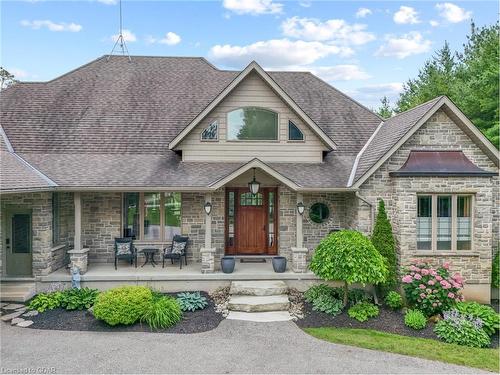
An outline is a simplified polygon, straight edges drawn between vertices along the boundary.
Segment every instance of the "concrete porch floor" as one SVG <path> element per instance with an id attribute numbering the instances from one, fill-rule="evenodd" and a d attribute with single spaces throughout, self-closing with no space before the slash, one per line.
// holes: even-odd
<path id="1" fill-rule="evenodd" d="M 89 264 L 88 270 L 81 278 L 82 285 L 101 289 L 105 289 L 119 285 L 128 284 L 143 284 L 167 291 L 194 290 L 202 290 L 209 291 L 221 286 L 228 286 L 231 281 L 236 280 L 284 280 L 288 285 L 302 289 L 306 288 L 312 283 L 320 281 L 313 273 L 295 273 L 288 269 L 285 273 L 274 273 L 270 259 L 265 263 L 242 263 L 237 260 L 234 272 L 230 274 L 225 274 L 220 271 L 209 274 L 201 274 L 201 263 L 190 262 L 180 270 L 178 263 L 173 265 L 169 263 L 163 269 L 161 263 L 154 268 L 149 263 L 142 267 L 140 262 L 137 268 L 125 263 L 119 264 L 116 271 L 113 264 Z M 71 283 L 71 275 L 67 269 L 63 268 L 48 275 L 37 278 L 37 291 L 43 290 L 52 283 Z"/>

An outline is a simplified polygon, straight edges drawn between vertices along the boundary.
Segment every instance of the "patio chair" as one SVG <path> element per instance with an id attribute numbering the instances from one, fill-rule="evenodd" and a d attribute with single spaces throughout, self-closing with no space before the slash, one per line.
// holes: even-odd
<path id="1" fill-rule="evenodd" d="M 188 243 L 189 237 L 185 236 L 175 235 L 170 246 L 165 248 L 163 252 L 163 263 L 162 267 L 165 268 L 165 259 L 170 259 L 172 264 L 174 263 L 174 260 L 179 260 L 180 265 L 180 269 L 182 269 L 182 257 L 184 257 L 185 265 L 187 265 L 187 253 Z"/>
<path id="2" fill-rule="evenodd" d="M 134 245 L 131 236 L 126 238 L 115 238 L 114 251 L 115 249 L 115 257 L 114 262 L 115 270 L 117 270 L 117 260 L 122 259 L 130 261 L 131 266 L 135 261 L 135 266 L 137 269 L 137 250 Z"/>

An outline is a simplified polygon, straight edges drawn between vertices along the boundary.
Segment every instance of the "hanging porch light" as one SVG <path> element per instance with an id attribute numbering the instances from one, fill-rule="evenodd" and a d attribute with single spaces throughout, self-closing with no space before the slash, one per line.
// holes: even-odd
<path id="1" fill-rule="evenodd" d="M 255 169 L 257 168 L 253 168 L 253 180 L 248 183 L 248 187 L 250 191 L 253 195 L 255 195 L 259 192 L 260 186 L 260 182 L 257 181 L 255 177 Z"/>

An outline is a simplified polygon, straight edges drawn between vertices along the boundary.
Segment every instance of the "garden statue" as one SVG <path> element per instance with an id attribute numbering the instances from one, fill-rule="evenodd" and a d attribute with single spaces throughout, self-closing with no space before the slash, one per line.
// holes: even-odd
<path id="1" fill-rule="evenodd" d="M 75 288 L 80 289 L 80 281 L 81 279 L 80 270 L 78 267 L 74 266 L 71 268 L 72 284 L 72 288 Z"/>

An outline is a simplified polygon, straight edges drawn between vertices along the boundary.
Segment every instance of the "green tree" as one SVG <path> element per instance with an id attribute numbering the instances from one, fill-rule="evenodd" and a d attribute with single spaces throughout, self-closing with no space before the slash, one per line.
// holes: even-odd
<path id="1" fill-rule="evenodd" d="M 15 78 L 13 74 L 12 74 L 2 67 L 0 65 L 0 91 L 7 88 L 12 85 L 18 82 Z"/>
<path id="2" fill-rule="evenodd" d="M 327 281 L 332 280 L 344 282 L 344 307 L 348 302 L 348 288 L 350 284 L 357 283 L 365 284 L 369 283 L 374 284 L 385 282 L 387 273 L 387 269 L 384 259 L 376 249 L 368 238 L 359 232 L 351 230 L 343 230 L 328 235 L 322 240 L 316 249 L 310 264 L 310 269 L 319 277 Z"/>
<path id="3" fill-rule="evenodd" d="M 397 259 L 395 246 L 395 242 L 392 231 L 392 226 L 386 212 L 384 200 L 380 199 L 378 207 L 378 211 L 371 239 L 373 245 L 384 258 L 388 272 L 386 280 L 384 283 L 379 284 L 379 289 L 383 294 L 396 286 L 398 281 L 397 272 Z"/>
<path id="4" fill-rule="evenodd" d="M 381 104 L 377 111 L 376 111 L 378 115 L 384 119 L 388 119 L 392 116 L 393 112 L 392 108 L 391 108 L 389 99 L 385 96 L 380 100 Z"/>

